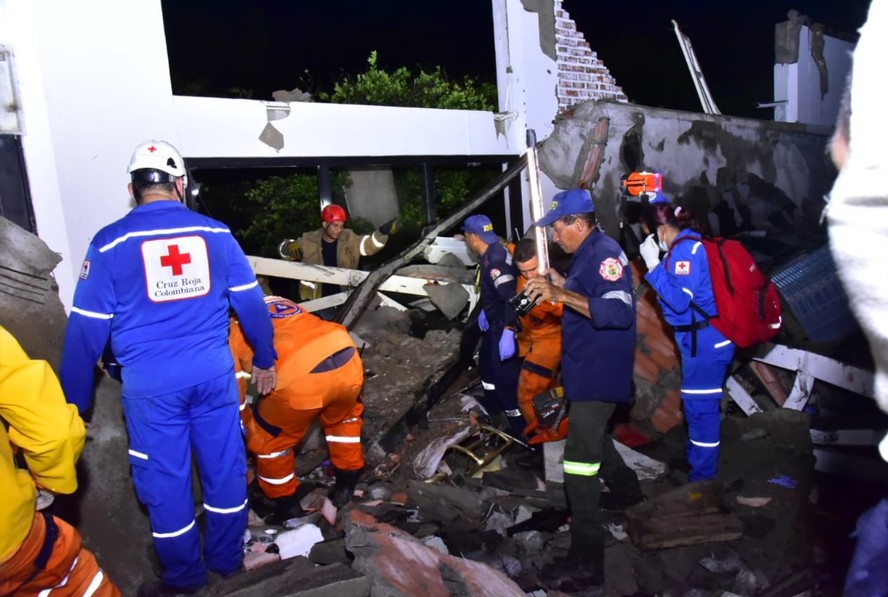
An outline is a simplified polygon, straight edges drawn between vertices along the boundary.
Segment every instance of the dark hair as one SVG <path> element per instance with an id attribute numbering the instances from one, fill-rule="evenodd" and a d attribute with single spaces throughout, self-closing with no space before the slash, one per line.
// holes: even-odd
<path id="1" fill-rule="evenodd" d="M 133 196 L 137 203 L 140 203 L 142 198 L 145 193 L 154 192 L 160 192 L 169 193 L 175 195 L 177 192 L 175 182 L 153 183 L 138 181 L 132 181 L 133 189 Z"/>
<path id="2" fill-rule="evenodd" d="M 671 203 L 657 202 L 659 203 L 648 204 L 645 209 L 643 215 L 643 220 L 650 232 L 654 232 L 659 225 L 667 225 L 681 230 L 690 229 L 699 232 L 703 232 L 695 215 L 689 210 L 677 206 Z"/>
<path id="3" fill-rule="evenodd" d="M 590 229 L 594 229 L 597 225 L 597 218 L 593 212 L 587 212 L 589 213 L 573 214 L 567 215 L 558 219 L 566 225 L 570 225 L 578 219 L 585 221 L 585 222 Z"/>
<path id="4" fill-rule="evenodd" d="M 536 244 L 534 239 L 530 237 L 524 237 L 516 243 L 513 255 L 514 262 L 526 262 L 528 261 L 537 255 L 536 248 Z"/>

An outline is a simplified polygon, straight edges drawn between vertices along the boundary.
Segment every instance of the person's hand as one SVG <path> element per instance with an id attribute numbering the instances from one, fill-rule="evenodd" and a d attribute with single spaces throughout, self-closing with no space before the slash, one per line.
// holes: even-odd
<path id="1" fill-rule="evenodd" d="M 500 360 L 504 361 L 515 355 L 515 341 L 514 337 L 515 333 L 513 329 L 505 328 L 502 333 L 498 346 Z"/>
<path id="2" fill-rule="evenodd" d="M 301 259 L 301 249 L 297 241 L 293 239 L 285 239 L 279 244 L 278 251 L 281 258 L 291 261 L 297 261 Z"/>
<path id="3" fill-rule="evenodd" d="M 273 365 L 270 369 L 263 369 L 254 365 L 252 371 L 251 377 L 256 387 L 257 391 L 261 396 L 269 393 L 276 387 L 276 373 Z"/>
<path id="4" fill-rule="evenodd" d="M 478 317 L 478 325 L 479 329 L 483 332 L 487 332 L 489 328 L 489 323 L 487 319 L 485 311 L 482 309 Z"/>
<path id="5" fill-rule="evenodd" d="M 558 302 L 559 298 L 559 287 L 548 280 L 544 277 L 541 276 L 528 280 L 526 285 L 524 291 L 531 300 L 547 300 L 551 302 Z M 563 277 L 560 282 L 563 284 Z"/>
<path id="6" fill-rule="evenodd" d="M 382 235 L 386 235 L 394 234 L 397 230 L 399 222 L 397 217 L 386 222 L 379 226 L 378 230 Z"/>
<path id="7" fill-rule="evenodd" d="M 660 262 L 659 257 L 660 253 L 660 249 L 654 234 L 650 234 L 641 244 L 639 248 L 640 253 L 647 267 L 648 271 L 652 271 Z"/>

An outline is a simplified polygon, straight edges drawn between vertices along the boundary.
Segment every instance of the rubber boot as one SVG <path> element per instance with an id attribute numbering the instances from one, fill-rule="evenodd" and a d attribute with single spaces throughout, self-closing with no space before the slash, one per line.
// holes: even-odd
<path id="1" fill-rule="evenodd" d="M 333 470 L 336 483 L 328 494 L 328 497 L 336 508 L 341 507 L 350 501 L 353 496 L 355 487 L 364 469 L 351 470 L 353 471 L 340 470 L 334 467 Z"/>
<path id="2" fill-rule="evenodd" d="M 274 504 L 274 510 L 264 519 L 266 524 L 271 525 L 283 525 L 287 520 L 304 517 L 306 513 L 301 507 L 299 497 L 295 494 L 271 500 Z"/>

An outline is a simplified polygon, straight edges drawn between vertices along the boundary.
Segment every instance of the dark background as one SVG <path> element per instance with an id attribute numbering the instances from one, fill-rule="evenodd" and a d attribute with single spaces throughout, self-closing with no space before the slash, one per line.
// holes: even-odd
<path id="1" fill-rule="evenodd" d="M 274 0 L 162 0 L 174 92 L 229 97 L 233 87 L 249 91 L 254 99 L 271 99 L 271 92 L 278 89 L 329 90 L 342 73 L 361 73 L 372 50 L 378 51 L 380 65 L 386 69 L 442 66 L 451 77 L 471 76 L 495 82 L 491 1 L 487 0 L 383 0 L 329 0 L 322 2 Z M 669 20 L 676 19 L 684 33 L 690 37 L 716 103 L 723 113 L 771 119 L 773 110 L 755 108 L 756 102 L 773 100 L 774 27 L 792 8 L 827 26 L 827 32 L 853 40 L 866 15 L 870 0 L 760 0 L 732 3 L 709 0 L 606 2 L 590 0 L 566 0 L 563 5 L 631 101 L 642 104 L 699 111 L 700 105 Z"/>

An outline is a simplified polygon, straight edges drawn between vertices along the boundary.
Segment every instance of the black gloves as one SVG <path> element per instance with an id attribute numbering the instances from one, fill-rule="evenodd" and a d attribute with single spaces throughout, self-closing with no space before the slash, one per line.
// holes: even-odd
<path id="1" fill-rule="evenodd" d="M 378 229 L 381 234 L 386 236 L 395 233 L 399 222 L 397 217 L 396 217 L 380 225 Z"/>

